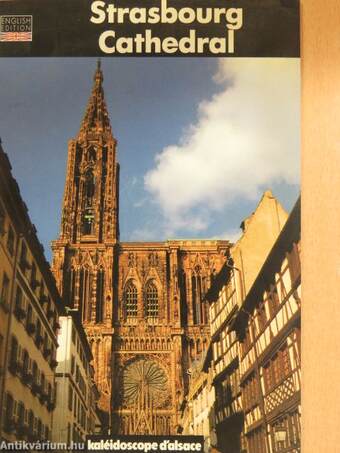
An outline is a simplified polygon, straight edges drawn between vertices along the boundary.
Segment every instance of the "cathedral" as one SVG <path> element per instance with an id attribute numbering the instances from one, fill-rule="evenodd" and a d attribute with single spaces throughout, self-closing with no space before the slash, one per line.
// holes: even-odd
<path id="1" fill-rule="evenodd" d="M 77 137 L 69 141 L 67 168 L 59 238 L 52 242 L 53 258 L 52 269 L 65 304 L 79 311 L 94 358 L 95 379 L 101 394 L 99 407 L 107 413 L 112 432 L 122 434 L 176 434 L 181 402 L 187 393 L 192 367 L 204 357 L 210 341 L 208 309 L 203 297 L 228 256 L 231 243 L 227 241 L 211 240 L 170 240 L 162 242 L 121 242 L 119 238 L 119 165 L 117 161 L 117 142 L 113 135 L 103 89 L 103 73 L 98 63 L 88 104 Z"/>

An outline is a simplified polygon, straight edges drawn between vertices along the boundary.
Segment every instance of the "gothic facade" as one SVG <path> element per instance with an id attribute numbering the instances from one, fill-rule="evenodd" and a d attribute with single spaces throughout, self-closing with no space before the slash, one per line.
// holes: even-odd
<path id="1" fill-rule="evenodd" d="M 60 237 L 52 243 L 53 255 L 53 271 L 66 304 L 79 311 L 94 357 L 95 379 L 101 394 L 100 407 L 109 414 L 113 432 L 135 434 L 168 434 L 176 432 L 180 402 L 187 391 L 191 365 L 203 355 L 208 346 L 210 335 L 207 307 L 203 297 L 228 255 L 230 245 L 228 241 L 206 240 L 174 240 L 162 242 L 119 242 L 119 165 L 117 161 L 117 143 L 112 133 L 104 96 L 102 71 L 99 64 L 94 77 L 94 84 L 78 136 L 69 142 L 66 181 L 63 204 Z"/>

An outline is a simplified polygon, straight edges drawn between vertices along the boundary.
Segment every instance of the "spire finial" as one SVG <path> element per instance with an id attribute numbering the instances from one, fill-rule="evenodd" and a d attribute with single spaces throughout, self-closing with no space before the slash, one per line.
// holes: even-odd
<path id="1" fill-rule="evenodd" d="M 98 83 L 100 86 L 103 81 L 103 74 L 101 68 L 101 62 L 100 58 L 98 58 L 97 63 L 97 67 L 95 73 L 94 79 L 97 85 Z"/>
<path id="2" fill-rule="evenodd" d="M 101 62 L 98 58 L 94 75 L 94 82 L 91 94 L 89 99 L 84 117 L 81 126 L 79 134 L 89 131 L 99 130 L 101 131 L 105 130 L 111 132 L 111 128 L 107 109 L 104 97 L 103 82 L 103 73 L 101 67 Z"/>

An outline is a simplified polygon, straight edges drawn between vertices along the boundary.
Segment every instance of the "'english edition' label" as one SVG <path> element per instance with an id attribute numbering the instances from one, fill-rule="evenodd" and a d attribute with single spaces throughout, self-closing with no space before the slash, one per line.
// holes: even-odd
<path id="1" fill-rule="evenodd" d="M 29 15 L 0 15 L 0 41 L 6 41 L 19 42 L 17 41 L 28 42 L 32 40 L 33 16 Z"/>

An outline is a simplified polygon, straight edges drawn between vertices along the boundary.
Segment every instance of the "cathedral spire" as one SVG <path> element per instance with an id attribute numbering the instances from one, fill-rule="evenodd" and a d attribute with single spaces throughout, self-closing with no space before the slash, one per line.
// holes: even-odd
<path id="1" fill-rule="evenodd" d="M 111 244 L 116 243 L 119 237 L 118 214 L 118 207 L 119 165 L 116 159 L 116 149 L 117 143 L 112 134 L 108 112 L 104 97 L 103 84 L 103 74 L 99 60 L 94 75 L 93 87 L 89 98 L 85 114 L 77 137 L 69 141 L 67 173 L 64 196 L 60 238 L 64 241 L 80 244 L 85 243 L 100 243 Z"/>
<path id="2" fill-rule="evenodd" d="M 94 82 L 92 90 L 81 125 L 79 133 L 79 138 L 85 137 L 89 133 L 100 133 L 98 134 L 107 133 L 112 134 L 109 116 L 105 100 L 103 86 L 103 72 L 102 72 L 100 59 L 97 60 L 97 67 L 94 76 Z"/>

